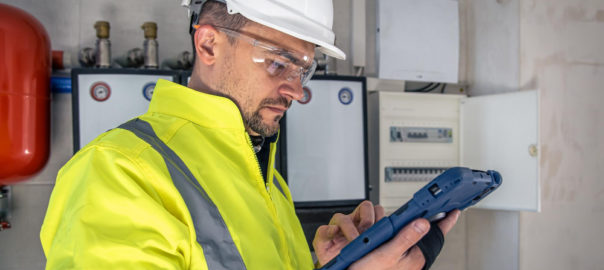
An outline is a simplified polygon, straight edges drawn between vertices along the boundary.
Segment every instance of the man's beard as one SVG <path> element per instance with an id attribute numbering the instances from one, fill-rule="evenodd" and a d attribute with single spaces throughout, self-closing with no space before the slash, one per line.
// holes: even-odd
<path id="1" fill-rule="evenodd" d="M 237 75 L 233 73 L 232 62 L 229 57 L 225 62 L 226 66 L 223 79 L 219 80 L 216 90 L 216 94 L 231 99 L 237 106 L 242 114 L 243 121 L 246 128 L 248 128 L 264 137 L 269 137 L 273 135 L 278 131 L 279 127 L 278 121 L 283 117 L 281 116 L 277 116 L 273 119 L 274 125 L 268 125 L 263 122 L 263 118 L 260 114 L 260 110 L 267 105 L 279 105 L 288 108 L 291 106 L 291 102 L 288 102 L 286 98 L 282 97 L 274 98 L 267 98 L 261 101 L 254 111 L 246 111 L 245 107 L 252 103 L 252 96 L 246 96 L 245 94 L 234 91 L 236 89 L 245 89 L 244 85 L 241 84 L 239 80 L 232 80 Z"/>
<path id="2" fill-rule="evenodd" d="M 263 118 L 260 114 L 260 110 L 266 106 L 271 105 L 279 105 L 289 109 L 291 102 L 286 101 L 288 100 L 283 97 L 273 99 L 269 98 L 262 100 L 256 110 L 252 112 L 244 112 L 243 117 L 244 124 L 248 127 L 253 131 L 259 134 L 264 137 L 269 137 L 274 135 L 278 131 L 280 126 L 278 122 L 282 117 L 281 115 L 277 115 L 273 120 L 273 125 L 267 124 L 263 122 Z"/>

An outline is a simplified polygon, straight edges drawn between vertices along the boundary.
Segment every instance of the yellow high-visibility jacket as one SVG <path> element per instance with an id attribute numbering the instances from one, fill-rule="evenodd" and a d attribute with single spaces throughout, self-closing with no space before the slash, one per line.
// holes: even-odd
<path id="1" fill-rule="evenodd" d="M 40 234 L 43 249 L 47 258 L 47 269 L 312 269 L 313 262 L 287 186 L 283 179 L 274 169 L 275 142 L 271 144 L 271 155 L 264 179 L 237 106 L 229 99 L 202 93 L 165 80 L 158 80 L 147 114 L 103 134 L 79 151 L 59 172 Z"/>

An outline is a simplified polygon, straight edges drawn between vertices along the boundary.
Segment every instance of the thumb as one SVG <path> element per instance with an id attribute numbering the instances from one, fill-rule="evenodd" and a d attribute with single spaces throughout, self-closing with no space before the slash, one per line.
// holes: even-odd
<path id="1" fill-rule="evenodd" d="M 430 225 L 427 220 L 422 218 L 414 221 L 406 226 L 390 241 L 384 245 L 384 248 L 390 250 L 398 250 L 401 252 L 393 255 L 400 256 L 405 252 L 411 248 L 429 231 Z"/>

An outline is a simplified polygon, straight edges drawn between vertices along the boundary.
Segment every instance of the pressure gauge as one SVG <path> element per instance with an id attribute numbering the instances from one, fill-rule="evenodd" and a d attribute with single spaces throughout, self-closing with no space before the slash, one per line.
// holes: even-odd
<path id="1" fill-rule="evenodd" d="M 111 90 L 108 84 L 104 82 L 96 82 L 91 86 L 90 91 L 91 97 L 95 100 L 101 102 L 105 101 L 109 98 L 111 94 Z"/>

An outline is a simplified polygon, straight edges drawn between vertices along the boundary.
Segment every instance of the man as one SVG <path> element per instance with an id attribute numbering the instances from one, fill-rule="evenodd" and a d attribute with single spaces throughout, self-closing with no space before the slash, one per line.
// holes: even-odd
<path id="1" fill-rule="evenodd" d="M 41 238 L 49 269 L 308 269 L 325 264 L 337 254 L 343 246 L 384 215 L 382 207 L 364 201 L 351 215 L 337 214 L 329 224 L 318 229 L 314 242 L 318 262 L 314 265 L 299 222 L 295 214 L 290 193 L 283 179 L 273 168 L 276 136 L 280 120 L 292 101 L 303 97 L 302 85 L 312 74 L 314 67 L 314 50 L 317 45 L 326 53 L 342 58 L 344 54 L 334 46 L 330 19 L 324 21 L 327 30 L 322 39 L 291 31 L 296 20 L 315 25 L 318 18 L 308 18 L 308 11 L 332 13 L 331 2 L 322 0 L 311 3 L 318 6 L 301 11 L 294 8 L 312 1 L 245 1 L 229 0 L 227 4 L 215 2 L 195 3 L 203 6 L 203 11 L 192 14 L 192 33 L 196 58 L 189 88 L 161 80 L 157 84 L 147 113 L 103 134 L 77 153 L 59 172 L 42 229 Z M 420 218 L 405 228 L 392 240 L 352 265 L 350 269 L 421 269 L 426 261 L 415 243 L 428 231 L 429 223 Z M 450 230 L 458 216 L 456 211 L 438 224 L 444 234 Z"/>

